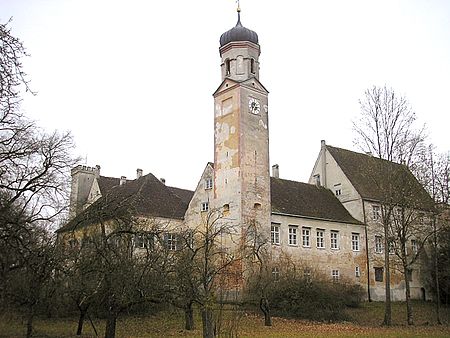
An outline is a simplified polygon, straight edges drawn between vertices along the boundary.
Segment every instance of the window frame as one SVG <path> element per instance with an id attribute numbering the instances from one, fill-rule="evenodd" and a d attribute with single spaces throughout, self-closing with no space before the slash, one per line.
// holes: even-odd
<path id="1" fill-rule="evenodd" d="M 375 221 L 380 221 L 381 219 L 381 207 L 378 205 L 372 205 L 372 220 Z"/>
<path id="2" fill-rule="evenodd" d="M 298 226 L 294 225 L 289 225 L 288 232 L 288 244 L 291 246 L 298 246 Z"/>
<path id="3" fill-rule="evenodd" d="M 332 281 L 334 282 L 338 282 L 339 280 L 340 274 L 338 269 L 332 269 L 331 273 Z"/>
<path id="4" fill-rule="evenodd" d="M 351 236 L 351 243 L 352 251 L 357 252 L 361 251 L 360 250 L 360 234 L 358 233 L 352 233 Z"/>
<path id="5" fill-rule="evenodd" d="M 316 229 L 316 247 L 319 249 L 325 249 L 325 229 Z M 320 233 L 321 235 L 318 234 Z M 318 244 L 320 243 L 321 245 Z"/>
<path id="6" fill-rule="evenodd" d="M 331 230 L 330 233 L 330 249 L 335 250 L 339 250 L 340 248 L 340 240 L 339 231 L 335 230 Z M 333 238 L 334 236 L 335 234 L 335 238 Z"/>
<path id="7" fill-rule="evenodd" d="M 271 244 L 274 245 L 280 245 L 280 224 L 276 223 L 272 223 L 271 226 Z"/>
<path id="8" fill-rule="evenodd" d="M 383 253 L 383 237 L 379 235 L 375 235 L 375 253 L 379 253 L 379 254 Z"/>
<path id="9" fill-rule="evenodd" d="M 211 178 L 206 178 L 205 181 L 205 190 L 211 190 L 213 187 L 213 179 Z"/>
<path id="10" fill-rule="evenodd" d="M 309 227 L 302 227 L 302 245 L 303 247 L 310 248 L 311 246 L 311 228 Z"/>
<path id="11" fill-rule="evenodd" d="M 374 267 L 374 278 L 375 282 L 383 282 L 384 280 L 384 268 L 382 267 Z"/>
<path id="12" fill-rule="evenodd" d="M 202 202 L 201 205 L 201 212 L 208 212 L 209 210 L 209 202 Z"/>
<path id="13" fill-rule="evenodd" d="M 355 277 L 361 277 L 361 271 L 359 266 L 355 266 Z"/>

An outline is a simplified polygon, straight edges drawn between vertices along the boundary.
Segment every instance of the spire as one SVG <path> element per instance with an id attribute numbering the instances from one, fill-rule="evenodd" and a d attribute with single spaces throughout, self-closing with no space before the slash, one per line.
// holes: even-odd
<path id="1" fill-rule="evenodd" d="M 236 26 L 242 26 L 240 19 L 240 14 L 241 10 L 240 6 L 240 2 L 241 1 L 237 0 L 237 8 L 238 20 Z"/>

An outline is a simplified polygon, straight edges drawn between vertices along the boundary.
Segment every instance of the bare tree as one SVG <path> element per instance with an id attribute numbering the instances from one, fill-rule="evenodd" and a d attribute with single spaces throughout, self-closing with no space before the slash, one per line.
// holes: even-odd
<path id="1" fill-rule="evenodd" d="M 236 226 L 224 217 L 222 211 L 218 209 L 212 209 L 207 212 L 202 213 L 200 222 L 181 233 L 180 237 L 183 244 L 177 255 L 178 259 L 176 266 L 182 266 L 177 272 L 177 279 L 179 283 L 175 288 L 180 300 L 184 302 L 187 319 L 186 326 L 191 326 L 192 304 L 195 303 L 199 305 L 201 314 L 202 322 L 203 338 L 214 338 L 220 329 L 216 308 L 230 299 L 226 296 L 234 291 L 240 282 L 241 274 L 241 258 L 239 254 L 239 246 L 232 240 L 236 233 Z"/>
<path id="2" fill-rule="evenodd" d="M 426 149 L 424 145 L 424 127 L 415 129 L 416 116 L 405 97 L 397 95 L 392 88 L 374 86 L 365 92 L 364 97 L 360 102 L 361 110 L 361 118 L 353 123 L 353 128 L 356 133 L 355 143 L 365 152 L 375 154 L 378 158 L 405 165 L 413 171 L 418 170 L 418 160 L 423 154 Z M 418 188 L 407 182 L 406 187 L 402 186 L 402 179 L 410 174 L 409 170 L 400 166 L 386 166 L 380 161 L 380 168 L 374 168 L 373 173 L 368 179 L 384 193 L 380 196 L 381 212 L 381 222 L 383 227 L 385 250 L 384 261 L 386 278 L 385 279 L 385 310 L 384 325 L 391 325 L 391 312 L 390 257 L 387 249 L 396 241 L 401 244 L 397 246 L 402 251 L 399 257 L 403 258 L 404 276 L 407 289 L 406 293 L 407 303 L 409 300 L 409 286 L 407 275 L 408 267 L 412 262 L 407 263 L 405 256 L 406 242 L 414 232 L 412 225 L 413 214 L 417 213 L 417 207 L 424 208 L 419 202 L 416 203 Z M 412 311 L 409 303 L 408 308 L 408 323 L 412 324 Z"/>

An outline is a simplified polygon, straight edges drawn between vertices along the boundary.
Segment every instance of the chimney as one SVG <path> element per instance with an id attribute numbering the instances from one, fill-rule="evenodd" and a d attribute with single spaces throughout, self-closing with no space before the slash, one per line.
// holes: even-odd
<path id="1" fill-rule="evenodd" d="M 126 182 L 126 176 L 121 176 L 120 181 L 120 185 L 124 185 Z"/>
<path id="2" fill-rule="evenodd" d="M 166 182 L 165 178 L 160 178 L 160 180 L 165 186 Z"/>
<path id="3" fill-rule="evenodd" d="M 143 174 L 143 170 L 138 168 L 137 170 L 136 168 L 136 173 L 137 173 L 136 177 L 137 179 L 141 178 Z"/>
<path id="4" fill-rule="evenodd" d="M 321 149 L 324 149 L 326 146 L 326 141 L 325 140 L 321 140 Z"/>
<path id="5" fill-rule="evenodd" d="M 279 166 L 280 165 L 276 164 L 272 166 L 272 177 L 277 178 L 279 178 Z"/>
<path id="6" fill-rule="evenodd" d="M 366 155 L 371 156 L 372 156 L 372 152 L 370 151 L 368 151 L 367 153 L 366 151 Z"/>

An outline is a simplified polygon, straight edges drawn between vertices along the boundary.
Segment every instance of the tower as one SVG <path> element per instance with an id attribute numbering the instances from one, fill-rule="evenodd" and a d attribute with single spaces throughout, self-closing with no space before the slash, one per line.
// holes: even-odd
<path id="1" fill-rule="evenodd" d="M 240 19 L 239 8 L 237 25 L 220 36 L 220 47 L 222 83 L 213 95 L 215 107 L 214 128 L 214 146 L 215 150 L 214 159 L 214 201 L 217 208 L 223 207 L 229 210 L 229 218 L 243 229 L 251 223 L 259 225 L 264 229 L 269 229 L 271 212 L 270 203 L 269 146 L 268 121 L 268 92 L 259 81 L 259 63 L 260 47 L 258 41 L 258 35 L 253 31 L 244 27 Z"/>

